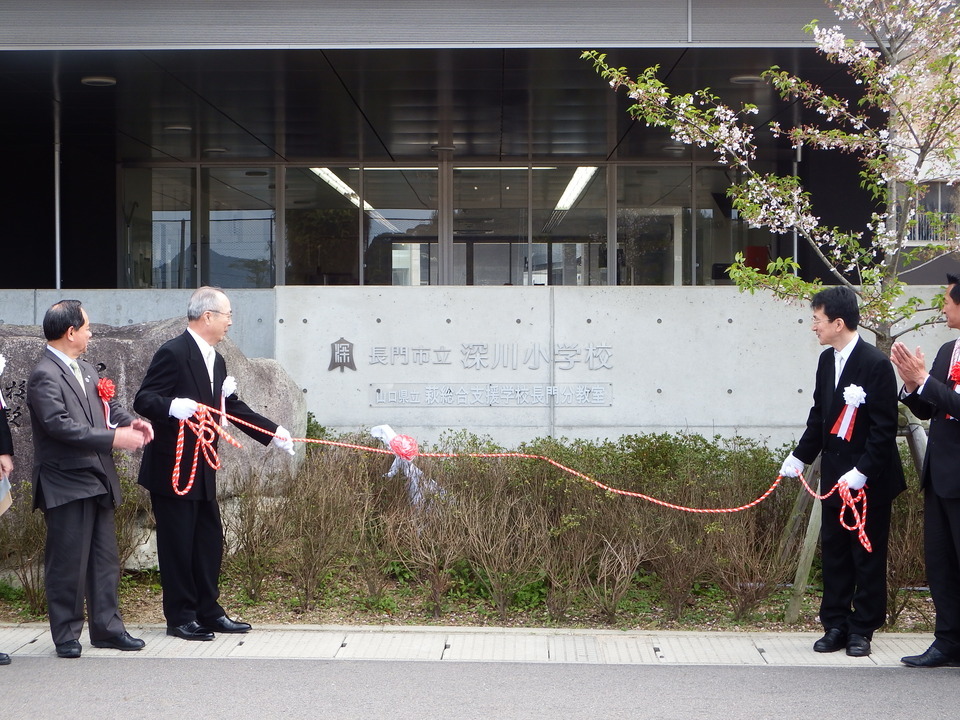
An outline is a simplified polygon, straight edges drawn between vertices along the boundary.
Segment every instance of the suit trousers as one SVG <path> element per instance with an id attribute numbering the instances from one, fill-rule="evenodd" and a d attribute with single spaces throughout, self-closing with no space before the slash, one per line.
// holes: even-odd
<path id="1" fill-rule="evenodd" d="M 825 629 L 837 628 L 847 633 L 853 633 L 871 639 L 873 632 L 886 622 L 887 594 L 886 574 L 890 520 L 892 504 L 888 501 L 869 504 L 865 530 L 872 546 L 872 552 L 867 552 L 860 542 L 857 531 L 846 530 L 839 522 L 839 508 L 821 502 L 822 513 L 821 542 L 823 593 L 820 609 L 820 621 Z M 849 524 L 852 520 L 848 513 L 845 519 Z"/>
<path id="2" fill-rule="evenodd" d="M 214 500 L 188 500 L 151 493 L 152 506 L 156 522 L 158 559 L 163 595 L 163 611 L 168 626 L 178 626 L 194 621 L 203 624 L 223 616 L 225 612 L 218 602 L 223 546 L 222 524 L 218 503 Z"/>
<path id="3" fill-rule="evenodd" d="M 120 570 L 115 525 L 114 509 L 103 495 L 69 502 L 43 511 L 46 523 L 45 582 L 52 639 L 57 644 L 79 639 L 83 625 L 85 599 L 89 618 L 89 632 L 91 640 L 101 640 L 119 635 L 125 631 L 118 607 L 118 590 Z"/>
<path id="4" fill-rule="evenodd" d="M 928 480 L 925 491 L 924 506 L 924 540 L 926 573 L 936 613 L 934 646 L 950 658 L 960 661 L 960 499 L 940 498 L 933 490 Z"/>

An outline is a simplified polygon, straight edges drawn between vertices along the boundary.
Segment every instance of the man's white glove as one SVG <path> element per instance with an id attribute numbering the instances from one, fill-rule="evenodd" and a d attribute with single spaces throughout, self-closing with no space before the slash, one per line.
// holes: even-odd
<path id="1" fill-rule="evenodd" d="M 222 384 L 221 393 L 224 397 L 228 397 L 237 392 L 237 383 L 234 376 L 226 376 Z"/>
<path id="2" fill-rule="evenodd" d="M 169 411 L 169 415 L 183 421 L 193 416 L 198 411 L 198 405 L 197 401 L 187 398 L 174 398 L 171 402 Z"/>
<path id="3" fill-rule="evenodd" d="M 275 432 L 275 437 L 272 437 L 271 444 L 293 456 L 295 455 L 295 449 L 291 434 L 286 429 L 281 426 L 278 426 Z"/>
<path id="4" fill-rule="evenodd" d="M 859 490 L 863 488 L 867 481 L 867 477 L 860 472 L 855 467 L 839 478 L 838 483 L 845 482 L 850 490 Z"/>
<path id="5" fill-rule="evenodd" d="M 782 477 L 798 477 L 803 471 L 806 465 L 791 453 L 787 457 L 783 462 L 779 472 Z"/>

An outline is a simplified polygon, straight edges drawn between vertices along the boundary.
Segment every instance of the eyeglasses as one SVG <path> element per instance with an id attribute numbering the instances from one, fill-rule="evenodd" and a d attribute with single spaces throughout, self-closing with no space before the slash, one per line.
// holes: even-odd
<path id="1" fill-rule="evenodd" d="M 228 317 L 232 318 L 232 311 L 227 311 L 227 312 L 216 310 L 208 310 L 208 312 L 224 315 Z"/>
<path id="2" fill-rule="evenodd" d="M 834 322 L 837 319 L 831 320 L 829 318 L 821 319 L 813 316 L 812 321 L 812 326 L 828 325 Z"/>

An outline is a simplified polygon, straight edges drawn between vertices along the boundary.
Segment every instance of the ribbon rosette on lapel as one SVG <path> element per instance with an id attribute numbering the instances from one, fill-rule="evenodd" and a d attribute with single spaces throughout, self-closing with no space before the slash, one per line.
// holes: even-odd
<path id="1" fill-rule="evenodd" d="M 960 394 L 960 362 L 954 362 L 950 368 L 948 374 L 948 378 L 953 384 L 953 388 L 956 393 Z M 946 420 L 955 420 L 957 419 L 946 413 Z"/>
<path id="2" fill-rule="evenodd" d="M 108 378 L 101 378 L 97 384 L 97 391 L 104 408 L 105 422 L 108 428 L 112 429 L 116 429 L 117 423 L 111 423 L 110 416 L 110 410 L 109 401 L 113 399 L 115 395 L 115 386 L 112 380 Z"/>
<path id="3" fill-rule="evenodd" d="M 847 441 L 851 439 L 857 412 L 857 408 L 865 402 L 866 394 L 862 387 L 851 384 L 844 389 L 843 393 L 845 406 L 830 432 Z"/>

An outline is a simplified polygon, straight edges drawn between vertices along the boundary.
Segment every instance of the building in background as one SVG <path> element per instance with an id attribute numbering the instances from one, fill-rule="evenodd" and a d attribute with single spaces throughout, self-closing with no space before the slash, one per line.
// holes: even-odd
<path id="1" fill-rule="evenodd" d="M 796 255 L 810 278 L 823 273 L 818 261 L 792 238 L 751 229 L 737 218 L 724 191 L 734 179 L 708 152 L 677 144 L 667 133 L 629 120 L 626 97 L 614 94 L 579 53 L 588 49 L 604 50 L 613 64 L 637 71 L 659 64 L 664 81 L 677 92 L 709 87 L 731 105 L 749 101 L 759 107 L 759 167 L 800 174 L 814 194 L 815 209 L 828 224 L 857 225 L 871 207 L 855 181 L 856 165 L 838 154 L 796 153 L 761 130 L 768 123 L 792 124 L 803 118 L 798 104 L 781 101 L 758 74 L 776 64 L 838 93 L 855 93 L 846 76 L 816 53 L 803 25 L 834 17 L 822 0 L 746 3 L 732 0 L 530 1 L 520 5 L 502 0 L 358 0 L 354 2 L 210 0 L 136 1 L 0 0 L 0 142 L 8 169 L 1 196 L 3 257 L 0 289 L 115 291 L 96 317 L 120 323 L 169 317 L 170 292 L 208 284 L 262 291 L 236 329 L 243 348 L 295 368 L 312 410 L 323 418 L 332 402 L 345 416 L 333 426 L 358 423 L 403 422 L 402 407 L 377 404 L 387 384 L 407 399 L 443 373 L 434 351 L 450 350 L 459 370 L 481 385 L 531 385 L 545 414 L 508 421 L 494 411 L 481 427 L 526 427 L 600 434 L 643 428 L 711 428 L 738 432 L 736 406 L 719 422 L 697 402 L 677 416 L 665 396 L 655 418 L 630 416 L 637 402 L 626 388 L 644 348 L 625 344 L 637 315 L 695 324 L 702 297 L 666 289 L 729 285 L 723 270 L 740 251 L 759 264 L 776 255 Z M 557 421 L 564 343 L 606 358 L 566 390 L 594 382 L 601 398 L 587 419 L 573 410 Z M 533 379 L 491 375 L 493 358 L 478 355 L 477 345 L 495 346 L 504 335 L 494 320 L 499 311 L 520 335 L 502 343 L 498 370 L 543 356 L 552 369 Z M 560 327 L 553 294 L 511 295 L 517 287 L 566 289 L 559 306 L 591 311 L 589 332 Z M 361 371 L 395 367 L 397 375 L 369 380 L 341 367 L 328 372 L 329 346 L 351 342 Z M 433 290 L 416 319 L 403 313 L 412 286 Z M 428 324 L 439 322 L 468 328 L 433 343 Z M 617 388 L 596 379 L 614 361 L 625 374 Z M 296 357 L 307 337 L 323 346 L 315 363 Z M 422 428 L 470 425 L 470 419 L 423 419 Z M 341 397 L 332 390 L 333 377 L 355 379 Z M 8 305 L 22 295 L 6 293 L 5 321 L 23 314 Z M 724 386 L 725 401 L 750 404 L 748 397 Z M 486 286 L 484 300 L 452 289 Z M 463 385 L 459 400 L 490 396 Z M 360 330 L 349 323 L 352 314 L 371 323 Z M 335 337 L 303 335 L 324 326 Z M 593 292 L 618 287 L 631 294 Z M 744 422 L 762 429 L 764 417 Z"/>

